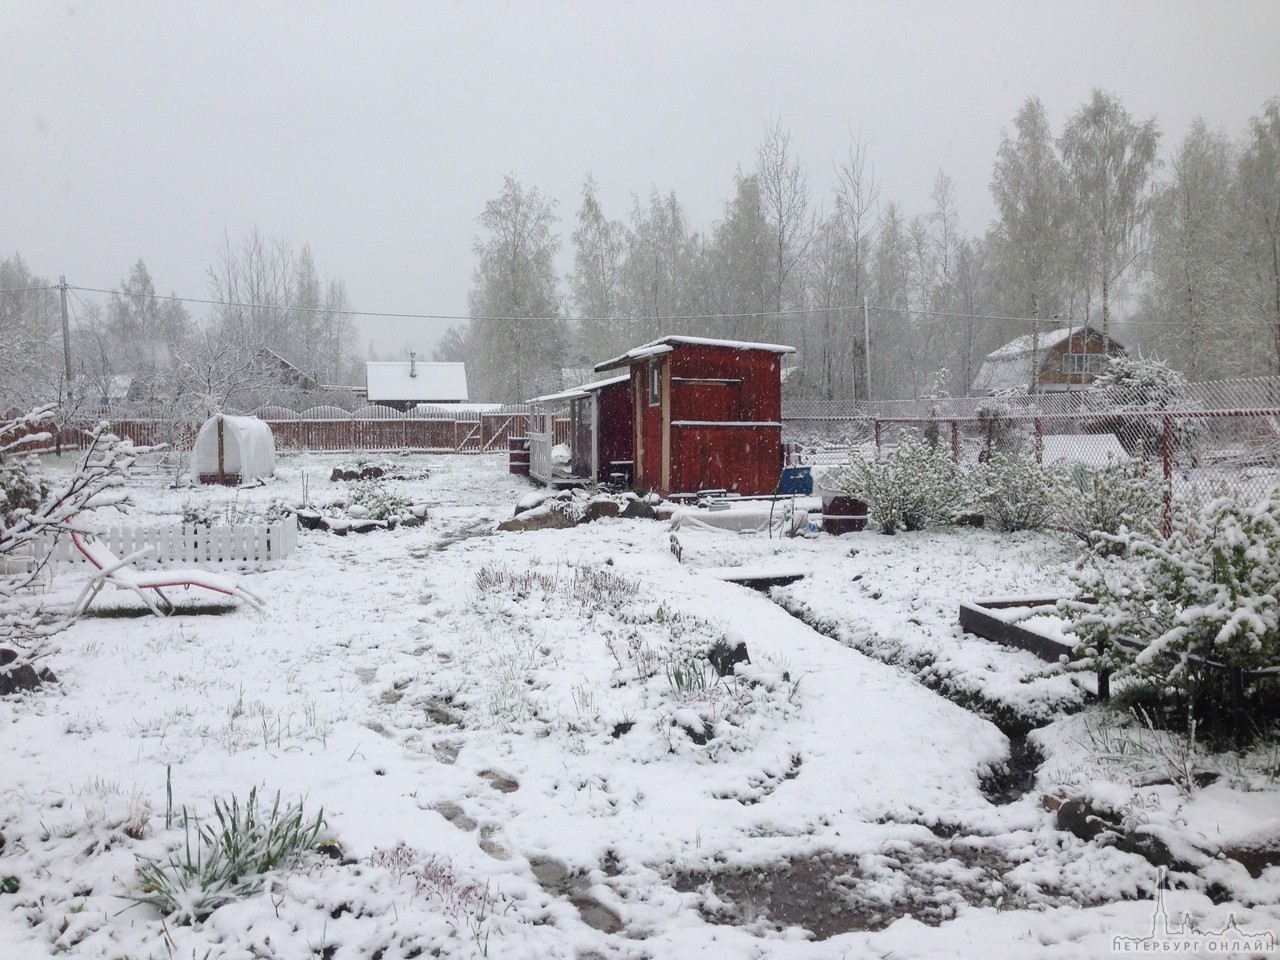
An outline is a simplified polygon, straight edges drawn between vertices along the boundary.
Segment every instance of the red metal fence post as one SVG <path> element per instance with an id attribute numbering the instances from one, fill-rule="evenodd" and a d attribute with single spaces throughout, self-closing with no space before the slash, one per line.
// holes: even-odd
<path id="1" fill-rule="evenodd" d="M 1042 418 L 1037 417 L 1034 421 L 1034 440 L 1035 460 L 1037 464 L 1043 464 L 1044 431 Z"/>

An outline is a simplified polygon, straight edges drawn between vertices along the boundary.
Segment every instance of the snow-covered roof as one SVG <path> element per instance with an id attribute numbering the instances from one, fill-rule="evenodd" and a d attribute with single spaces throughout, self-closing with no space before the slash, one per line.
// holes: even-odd
<path id="1" fill-rule="evenodd" d="M 1014 339 L 988 354 L 973 383 L 972 391 L 978 395 L 1019 387 L 1028 387 L 1032 379 L 1032 358 L 1034 346 L 1034 335 L 1029 334 Z M 1089 326 L 1079 327 L 1067 327 L 1040 332 L 1038 346 L 1039 360 L 1042 365 L 1048 359 L 1049 352 L 1077 334 L 1097 334 L 1096 330 Z M 1120 346 L 1112 339 L 1114 346 Z"/>
<path id="2" fill-rule="evenodd" d="M 721 347 L 742 350 L 756 350 L 784 354 L 796 352 L 793 346 L 757 342 L 724 340 L 689 336 L 666 336 L 631 350 L 620 356 L 595 365 L 595 371 L 602 371 L 626 365 L 638 359 L 643 359 L 671 352 L 677 344 Z"/>
<path id="3" fill-rule="evenodd" d="M 623 375 L 583 384 L 579 386 L 555 393 L 532 398 L 528 402 L 532 404 L 550 403 L 576 399 L 583 399 L 591 393 L 606 387 L 626 382 L 631 378 L 629 374 Z"/>
<path id="4" fill-rule="evenodd" d="M 466 402 L 468 398 L 465 364 L 461 362 L 435 362 L 413 360 L 409 361 L 379 361 L 366 363 L 367 396 L 369 401 Z"/>
<path id="5" fill-rule="evenodd" d="M 1035 334 L 1027 334 L 1010 341 L 988 355 L 988 360 L 1005 360 L 1031 354 L 1035 345 Z M 1076 328 L 1065 327 L 1055 330 L 1044 331 L 1039 334 L 1039 350 L 1049 349 L 1063 342 L 1079 330 L 1088 328 Z"/>
<path id="6" fill-rule="evenodd" d="M 531 404 L 544 404 L 584 398 L 588 395 L 579 387 L 574 387 L 563 391 L 531 398 L 527 402 Z"/>
<path id="7" fill-rule="evenodd" d="M 594 392 L 604 388 L 626 382 L 630 380 L 630 373 L 621 375 L 587 383 L 582 385 L 579 389 L 588 392 Z"/>
<path id="8" fill-rule="evenodd" d="M 119 401 L 127 399 L 135 378 L 131 375 L 113 375 L 107 378 L 105 396 L 110 401 Z"/>

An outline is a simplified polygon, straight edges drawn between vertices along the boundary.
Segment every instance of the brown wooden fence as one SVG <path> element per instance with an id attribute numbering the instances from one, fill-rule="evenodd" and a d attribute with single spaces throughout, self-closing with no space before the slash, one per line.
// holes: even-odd
<path id="1" fill-rule="evenodd" d="M 262 418 L 270 425 L 278 452 L 321 451 L 341 452 L 350 451 L 402 450 L 419 452 L 476 454 L 507 451 L 509 438 L 523 436 L 526 430 L 524 413 L 481 414 L 471 419 L 450 419 L 405 417 L 366 419 L 284 419 Z M 172 422 L 140 418 L 118 420 L 112 423 L 112 432 L 138 445 L 152 445 L 165 442 L 176 433 Z M 178 428 L 193 438 L 200 425 L 193 423 Z"/>
<path id="2" fill-rule="evenodd" d="M 420 419 L 416 418 L 324 420 L 266 420 L 272 430 L 278 451 L 300 451 L 405 450 L 422 452 L 477 453 L 506 451 L 510 437 L 523 435 L 525 430 L 524 414 L 485 414 L 473 420 Z"/>

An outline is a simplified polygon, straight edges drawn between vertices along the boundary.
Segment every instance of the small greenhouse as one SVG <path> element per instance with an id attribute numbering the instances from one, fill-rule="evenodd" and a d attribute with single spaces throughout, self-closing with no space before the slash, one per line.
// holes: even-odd
<path id="1" fill-rule="evenodd" d="M 275 448 L 274 437 L 269 425 L 258 417 L 217 415 L 204 422 L 198 434 L 192 452 L 190 474 L 193 481 L 208 484 L 236 485 L 273 476 L 275 463 Z"/>

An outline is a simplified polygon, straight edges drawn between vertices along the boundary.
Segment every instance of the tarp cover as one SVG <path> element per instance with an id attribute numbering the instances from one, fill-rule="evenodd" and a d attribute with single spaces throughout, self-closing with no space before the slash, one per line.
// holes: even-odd
<path id="1" fill-rule="evenodd" d="M 710 510 L 694 508 L 680 508 L 673 513 L 670 525 L 672 531 L 687 529 L 739 533 L 767 533 L 771 531 L 775 534 L 794 533 L 805 529 L 808 523 L 808 512 L 802 508 L 791 512 L 782 504 L 775 505 L 772 512 L 768 504 L 754 504 L 719 510 Z"/>
<path id="2" fill-rule="evenodd" d="M 192 480 L 198 482 L 200 475 L 218 474 L 218 420 L 223 421 L 223 473 L 238 474 L 242 483 L 273 476 L 275 461 L 274 437 L 268 424 L 256 417 L 220 415 L 212 417 L 203 424 L 196 439 L 192 455 L 190 472 Z"/>

